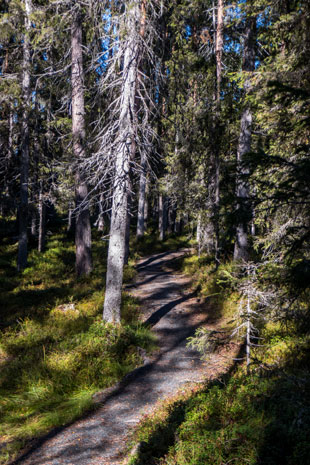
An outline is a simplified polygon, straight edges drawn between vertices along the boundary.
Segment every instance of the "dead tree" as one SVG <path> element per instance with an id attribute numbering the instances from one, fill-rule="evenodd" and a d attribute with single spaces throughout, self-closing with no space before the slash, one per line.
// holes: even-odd
<path id="1" fill-rule="evenodd" d="M 107 108 L 102 118 L 97 121 L 98 131 L 94 144 L 98 147 L 93 155 L 86 160 L 84 165 L 88 172 L 92 183 L 98 191 L 108 196 L 112 191 L 111 208 L 111 217 L 107 266 L 105 299 L 103 313 L 103 319 L 108 322 L 118 323 L 121 317 L 120 313 L 124 262 L 128 240 L 128 234 L 126 235 L 130 173 L 135 171 L 140 174 L 141 170 L 138 154 L 151 153 L 150 146 L 155 136 L 149 120 L 154 116 L 156 107 L 153 102 L 154 89 L 149 90 L 153 80 L 145 75 L 156 68 L 152 61 L 155 55 L 153 43 L 158 37 L 152 32 L 160 11 L 158 4 L 141 0 L 131 0 L 125 3 L 114 4 L 114 8 L 107 21 L 102 24 L 101 40 L 108 45 L 106 50 L 94 59 L 94 68 L 98 68 L 98 60 L 104 61 L 104 70 L 99 81 L 99 89 L 105 97 Z"/>
<path id="2" fill-rule="evenodd" d="M 135 107 L 139 56 L 139 33 L 137 29 L 141 13 L 139 1 L 134 0 L 127 3 L 125 18 L 125 30 L 126 38 L 123 51 L 123 66 L 119 100 L 120 110 L 117 139 L 114 147 L 115 165 L 113 189 L 113 197 L 108 255 L 105 297 L 103 315 L 103 319 L 108 322 L 120 322 L 120 313 L 126 238 L 127 210 L 130 161 L 134 155 L 136 126 Z"/>

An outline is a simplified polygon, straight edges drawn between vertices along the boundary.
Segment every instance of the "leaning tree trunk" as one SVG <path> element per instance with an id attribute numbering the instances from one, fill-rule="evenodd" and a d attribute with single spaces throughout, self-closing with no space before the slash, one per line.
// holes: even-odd
<path id="1" fill-rule="evenodd" d="M 140 9 L 138 0 L 133 0 L 128 3 L 126 14 L 126 34 L 127 38 L 124 49 L 123 75 L 120 93 L 120 106 L 119 127 L 117 137 L 117 147 L 115 151 L 115 168 L 110 233 L 107 267 L 106 288 L 103 315 L 103 319 L 108 322 L 120 323 L 121 314 L 121 300 L 126 239 L 127 208 L 130 158 L 134 156 L 135 140 L 135 108 L 137 77 L 139 57 L 139 40 L 136 25 L 140 17 Z"/>
<path id="2" fill-rule="evenodd" d="M 87 204 L 88 190 L 84 175 L 79 166 L 79 162 L 85 158 L 85 113 L 83 83 L 84 79 L 82 49 L 82 31 L 81 16 L 79 11 L 73 11 L 72 34 L 71 38 L 72 56 L 71 81 L 72 89 L 72 120 L 73 150 L 76 164 L 75 183 L 76 207 L 77 212 L 75 233 L 76 255 L 76 272 L 78 276 L 90 273 L 92 269 L 91 248 L 91 230 L 89 209 Z"/>
<path id="3" fill-rule="evenodd" d="M 249 169 L 245 162 L 245 155 L 250 152 L 251 148 L 252 124 L 252 112 L 250 106 L 246 104 L 241 117 L 240 135 L 237 153 L 237 174 L 236 179 L 237 215 L 236 238 L 234 250 L 234 260 L 248 260 L 249 256 L 248 233 L 249 224 L 251 220 L 250 190 L 248 178 L 249 173 Z M 250 17 L 247 21 L 245 36 L 242 70 L 248 75 L 245 84 L 245 92 L 249 91 L 250 81 L 250 76 L 255 68 L 255 49 L 256 27 L 256 18 Z"/>
<path id="4" fill-rule="evenodd" d="M 30 0 L 25 0 L 24 4 L 25 8 L 25 33 L 23 39 L 23 59 L 22 88 L 23 111 L 22 120 L 21 143 L 20 174 L 20 192 L 19 215 L 19 233 L 18 254 L 17 267 L 19 272 L 27 266 L 28 250 L 28 236 L 27 232 L 28 216 L 28 201 L 29 167 L 29 103 L 31 98 L 30 75 L 31 58 L 30 39 L 29 35 L 31 30 L 31 22 L 30 18 L 31 10 L 31 4 Z"/>

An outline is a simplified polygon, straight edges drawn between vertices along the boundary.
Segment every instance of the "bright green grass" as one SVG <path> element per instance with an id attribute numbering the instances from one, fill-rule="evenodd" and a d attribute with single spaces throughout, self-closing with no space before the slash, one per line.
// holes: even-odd
<path id="1" fill-rule="evenodd" d="M 51 428 L 67 424 L 92 407 L 92 396 L 95 392 L 111 385 L 140 363 L 137 347 L 151 350 L 155 344 L 151 333 L 138 322 L 140 311 L 136 301 L 126 293 L 123 297 L 122 325 L 117 327 L 103 323 L 101 317 L 104 294 L 106 259 L 106 244 L 94 233 L 93 250 L 94 270 L 89 276 L 77 280 L 74 271 L 74 247 L 65 234 L 56 234 L 49 239 L 46 250 L 42 255 L 33 249 L 29 255 L 29 266 L 21 275 L 15 272 L 17 245 L 6 243 L 1 249 L 1 259 L 0 266 L 2 329 L 0 343 L 0 438 L 0 464 L 13 457 L 31 439 L 48 432 Z M 131 262 L 125 269 L 125 280 L 129 280 L 136 274 Z"/>
<path id="2" fill-rule="evenodd" d="M 308 465 L 310 454 L 309 436 L 310 432 L 310 376 L 304 371 L 298 380 L 283 373 L 266 377 L 257 375 L 247 376 L 240 369 L 232 376 L 210 384 L 200 391 L 181 396 L 172 403 L 164 405 L 161 411 L 146 419 L 136 435 L 141 444 L 140 450 L 131 461 L 130 465 L 221 465 L 225 464 L 244 465 Z"/>
<path id="3" fill-rule="evenodd" d="M 159 241 L 157 235 L 153 233 L 147 233 L 141 238 L 137 240 L 134 236 L 131 242 L 133 250 L 135 251 L 138 256 L 150 255 L 153 254 L 168 251 L 173 251 L 185 247 L 189 247 L 192 243 L 189 237 L 185 234 L 178 236 L 173 234 L 169 236 L 163 241 Z"/>
<path id="4" fill-rule="evenodd" d="M 134 435 L 132 444 L 140 444 L 138 451 L 130 460 L 130 465 L 293 465 L 309 465 L 310 461 L 310 337 L 292 321 L 276 322 L 267 322 L 261 333 L 264 345 L 253 350 L 252 356 L 255 361 L 251 374 L 247 375 L 244 368 L 236 365 L 220 379 L 199 388 L 189 389 L 164 403 L 152 414 L 142 421 Z M 212 317 L 216 319 L 220 318 L 228 331 L 238 303 L 238 295 L 231 277 L 231 263 L 222 264 L 216 272 L 211 260 L 205 257 L 190 256 L 183 259 L 183 270 L 193 276 L 201 297 L 206 299 L 212 311 Z"/>

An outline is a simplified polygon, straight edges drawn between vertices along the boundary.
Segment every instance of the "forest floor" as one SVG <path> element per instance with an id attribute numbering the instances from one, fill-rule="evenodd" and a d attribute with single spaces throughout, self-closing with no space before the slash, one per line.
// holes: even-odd
<path id="1" fill-rule="evenodd" d="M 216 378 L 227 371 L 238 351 L 238 345 L 229 344 L 212 354 L 208 362 L 202 361 L 196 351 L 187 347 L 187 338 L 193 335 L 197 327 L 204 325 L 210 329 L 217 330 L 221 328 L 222 322 L 207 303 L 199 299 L 191 288 L 191 278 L 176 271 L 178 261 L 189 251 L 184 249 L 176 252 L 163 252 L 141 259 L 137 265 L 138 274 L 135 282 L 125 288 L 141 301 L 143 322 L 151 326 L 157 339 L 158 349 L 149 358 L 141 349 L 141 354 L 144 359 L 144 365 L 136 369 L 128 375 L 118 384 L 95 395 L 95 402 L 99 404 L 97 409 L 67 427 L 59 428 L 46 436 L 15 463 L 27 465 L 60 465 L 64 464 L 79 465 L 109 465 L 123 463 L 128 436 L 143 417 L 159 406 L 161 402 L 184 388 Z"/>

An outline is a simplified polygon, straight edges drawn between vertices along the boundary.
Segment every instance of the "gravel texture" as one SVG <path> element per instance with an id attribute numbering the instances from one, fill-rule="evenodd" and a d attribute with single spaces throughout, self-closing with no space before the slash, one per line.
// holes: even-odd
<path id="1" fill-rule="evenodd" d="M 187 383 L 195 383 L 214 376 L 224 368 L 225 358 L 215 353 L 211 365 L 201 361 L 196 351 L 186 348 L 186 339 L 193 334 L 196 328 L 202 324 L 213 325 L 208 317 L 205 306 L 201 304 L 189 287 L 191 279 L 173 271 L 173 262 L 187 251 L 158 253 L 137 263 L 138 275 L 135 283 L 126 288 L 141 301 L 145 321 L 151 326 L 158 340 L 159 350 L 150 357 L 144 356 L 144 365 L 136 369 L 115 386 L 97 394 L 94 399 L 98 404 L 98 409 L 73 424 L 53 432 L 44 438 L 30 451 L 15 463 L 27 465 L 104 465 L 121 464 L 123 459 L 122 452 L 126 444 L 127 435 L 143 416 L 151 410 L 157 402 L 173 394 Z"/>

